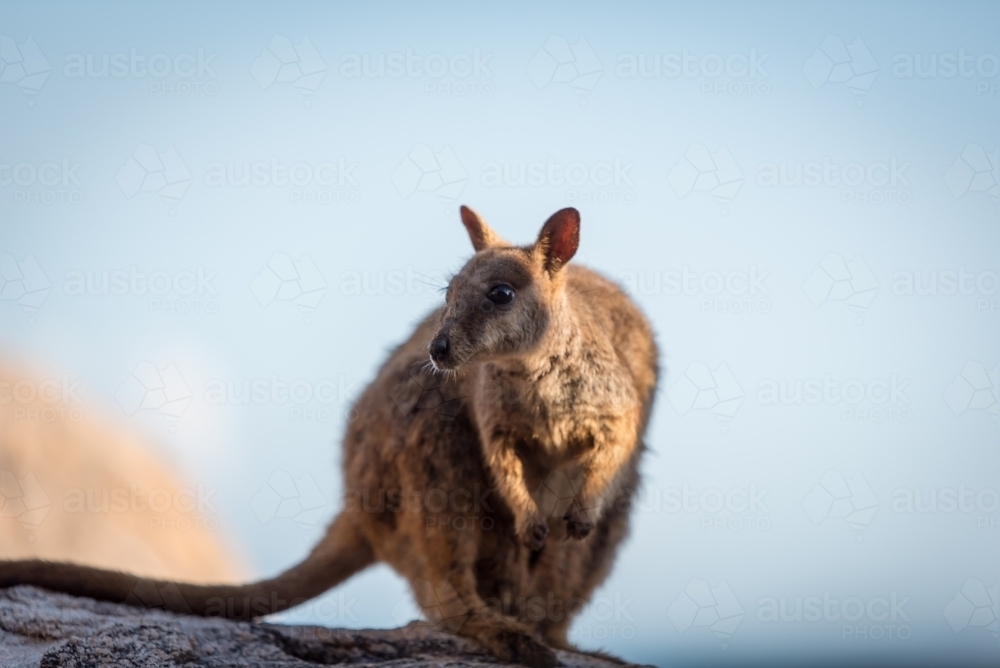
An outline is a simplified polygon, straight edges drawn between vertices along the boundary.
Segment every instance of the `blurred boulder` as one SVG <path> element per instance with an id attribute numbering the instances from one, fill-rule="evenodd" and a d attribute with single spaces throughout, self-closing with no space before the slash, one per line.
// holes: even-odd
<path id="1" fill-rule="evenodd" d="M 59 379 L 43 379 L 15 371 L 0 362 L 0 559 L 44 558 L 130 571 L 143 576 L 201 582 L 235 582 L 243 579 L 244 569 L 221 537 L 212 491 L 203 485 L 185 486 L 140 438 L 121 427 L 91 416 L 88 410 Z"/>

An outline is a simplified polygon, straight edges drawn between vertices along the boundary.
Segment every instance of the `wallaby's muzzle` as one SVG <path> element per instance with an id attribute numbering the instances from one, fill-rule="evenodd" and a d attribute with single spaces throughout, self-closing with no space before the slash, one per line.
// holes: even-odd
<path id="1" fill-rule="evenodd" d="M 437 365 L 441 365 L 446 364 L 447 360 L 450 355 L 450 345 L 447 335 L 441 333 L 434 338 L 429 345 L 429 353 L 432 361 Z"/>

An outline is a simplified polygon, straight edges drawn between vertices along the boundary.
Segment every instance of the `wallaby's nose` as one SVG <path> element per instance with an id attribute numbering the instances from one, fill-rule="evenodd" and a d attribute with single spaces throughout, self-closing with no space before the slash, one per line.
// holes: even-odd
<path id="1" fill-rule="evenodd" d="M 448 355 L 449 349 L 449 342 L 447 336 L 443 335 L 439 335 L 431 341 L 429 348 L 431 358 L 435 361 L 441 361 Z"/>

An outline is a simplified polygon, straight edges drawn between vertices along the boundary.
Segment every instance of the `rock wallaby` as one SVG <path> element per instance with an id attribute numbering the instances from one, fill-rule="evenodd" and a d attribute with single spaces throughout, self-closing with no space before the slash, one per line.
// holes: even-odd
<path id="1" fill-rule="evenodd" d="M 614 284 L 586 268 L 568 264 L 578 249 L 580 223 L 579 211 L 567 207 L 548 218 L 533 245 L 514 246 L 501 239 L 472 209 L 461 207 L 461 218 L 477 252 L 449 282 L 445 304 L 420 323 L 409 339 L 395 350 L 357 401 L 344 441 L 344 507 L 305 561 L 273 578 L 242 586 L 190 584 L 144 580 L 124 573 L 42 561 L 0 562 L 0 586 L 31 584 L 62 592 L 201 615 L 248 619 L 275 613 L 321 594 L 374 562 L 385 562 L 408 580 L 425 617 L 442 628 L 478 640 L 501 659 L 537 667 L 556 665 L 555 648 L 566 648 L 569 624 L 610 570 L 617 548 L 627 533 L 630 503 L 638 483 L 638 465 L 657 380 L 657 352 L 650 326 L 635 304 Z"/>

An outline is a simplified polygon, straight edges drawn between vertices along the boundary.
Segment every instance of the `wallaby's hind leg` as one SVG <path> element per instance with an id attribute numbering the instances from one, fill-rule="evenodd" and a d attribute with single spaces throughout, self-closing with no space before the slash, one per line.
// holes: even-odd
<path id="1" fill-rule="evenodd" d="M 531 628 L 495 610 L 491 610 L 475 591 L 475 577 L 471 568 L 459 567 L 446 574 L 432 576 L 432 580 L 416 580 L 411 583 L 413 593 L 428 620 L 440 629 L 471 638 L 481 643 L 502 660 L 526 665 L 535 668 L 551 668 L 558 664 L 555 653 L 536 638 Z"/>
<path id="2" fill-rule="evenodd" d="M 506 617 L 498 619 L 487 616 L 471 616 L 460 633 L 475 639 L 484 644 L 502 660 L 526 665 L 532 668 L 553 668 L 558 662 L 554 651 L 536 639 L 527 627 L 516 621 Z"/>

